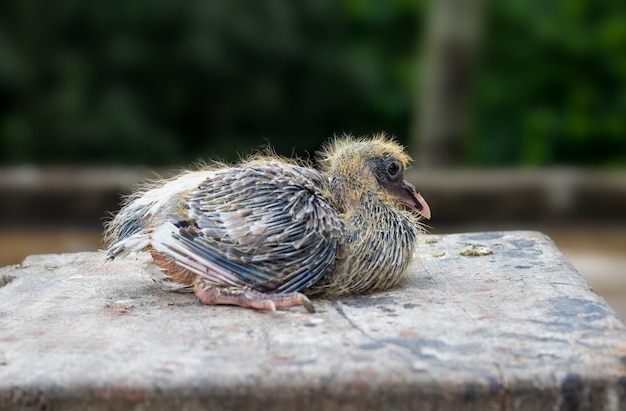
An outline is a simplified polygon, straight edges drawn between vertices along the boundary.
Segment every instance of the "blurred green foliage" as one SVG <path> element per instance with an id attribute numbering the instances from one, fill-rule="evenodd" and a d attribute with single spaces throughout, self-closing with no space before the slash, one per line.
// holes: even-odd
<path id="1" fill-rule="evenodd" d="M 383 129 L 395 134 L 406 134 L 412 96 L 406 88 L 412 80 L 412 62 L 415 50 L 417 5 L 410 1 L 373 2 L 328 0 L 241 2 L 229 0 L 105 0 L 85 1 L 5 0 L 0 7 L 0 91 L 3 101 L 0 109 L 1 157 L 2 162 L 79 162 L 174 163 L 215 156 L 232 157 L 268 143 L 284 154 L 315 150 L 322 141 L 335 133 L 350 132 L 359 135 Z"/>
<path id="2" fill-rule="evenodd" d="M 313 152 L 325 138 L 347 131 L 359 135 L 384 130 L 406 141 L 412 118 L 422 19 L 426 18 L 426 1 L 320 0 L 244 2 L 228 0 L 55 0 L 4 0 L 0 5 L 0 163 L 90 163 L 97 162 L 171 164 L 218 156 L 230 159 L 268 142 L 283 154 Z M 626 164 L 626 3 L 621 0 L 522 1 L 502 0 L 485 4 L 486 30 L 474 94 L 474 124 L 467 137 L 466 163 L 482 165 L 572 163 L 595 164 Z"/>
<path id="3" fill-rule="evenodd" d="M 482 58 L 475 87 L 474 128 L 468 151 L 468 159 L 475 164 L 492 165 L 534 165 L 555 164 L 626 165 L 626 3 L 622 0 L 567 0 L 556 1 L 526 0 L 503 0 L 491 2 L 486 15 L 486 37 L 483 43 Z"/>

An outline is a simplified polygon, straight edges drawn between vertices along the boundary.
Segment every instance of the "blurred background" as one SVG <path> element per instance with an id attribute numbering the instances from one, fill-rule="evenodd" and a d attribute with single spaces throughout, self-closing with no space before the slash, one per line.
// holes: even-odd
<path id="1" fill-rule="evenodd" d="M 19 263 L 27 254 L 92 250 L 101 248 L 101 231 L 108 212 L 118 209 L 120 197 L 140 181 L 172 173 L 200 159 L 234 160 L 268 143 L 280 154 L 310 157 L 326 138 L 344 133 L 362 135 L 385 131 L 407 145 L 417 162 L 407 177 L 419 187 L 433 210 L 432 233 L 514 229 L 540 230 L 551 236 L 574 265 L 622 316 L 626 318 L 626 4 L 623 0 L 486 1 L 324 0 L 237 2 L 230 0 L 106 0 L 82 1 L 4 0 L 0 5 L 0 266 Z"/>

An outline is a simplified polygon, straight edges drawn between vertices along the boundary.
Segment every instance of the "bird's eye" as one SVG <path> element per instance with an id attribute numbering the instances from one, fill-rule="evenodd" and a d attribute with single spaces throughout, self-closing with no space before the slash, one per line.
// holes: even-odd
<path id="1" fill-rule="evenodd" d="M 392 161 L 387 167 L 387 171 L 390 177 L 397 177 L 399 174 L 401 170 L 401 164 L 397 161 Z"/>

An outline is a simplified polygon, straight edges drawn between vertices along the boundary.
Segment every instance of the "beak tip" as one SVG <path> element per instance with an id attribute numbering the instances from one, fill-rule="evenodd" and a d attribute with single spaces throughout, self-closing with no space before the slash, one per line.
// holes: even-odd
<path id="1" fill-rule="evenodd" d="M 420 216 L 424 217 L 425 219 L 430 220 L 431 216 L 431 212 L 430 208 L 428 204 L 419 192 L 415 191 L 413 194 L 417 204 L 416 210 Z"/>
<path id="2" fill-rule="evenodd" d="M 419 210 L 419 214 L 426 219 L 429 220 L 431 219 L 431 212 L 430 208 L 426 202 L 422 199 L 422 201 L 420 201 L 421 206 L 422 204 L 422 208 L 423 209 Z"/>
<path id="3" fill-rule="evenodd" d="M 402 202 L 403 202 L 420 216 L 430 221 L 431 215 L 431 211 L 429 205 L 413 185 L 405 181 L 404 180 L 403 185 L 404 191 L 398 196 Z"/>

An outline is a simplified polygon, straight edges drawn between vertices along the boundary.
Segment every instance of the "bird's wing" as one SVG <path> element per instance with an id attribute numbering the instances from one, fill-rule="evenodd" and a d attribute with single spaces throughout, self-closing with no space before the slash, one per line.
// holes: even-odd
<path id="1" fill-rule="evenodd" d="M 334 266 L 338 244 L 343 232 L 342 220 L 330 204 L 319 187 L 326 183 L 321 174 L 314 170 L 276 161 L 218 170 L 207 177 L 182 205 L 187 218 L 163 224 L 152 233 L 152 247 L 174 258 L 178 264 L 220 285 L 247 286 L 262 292 L 290 292 L 299 291 L 315 283 Z"/>

